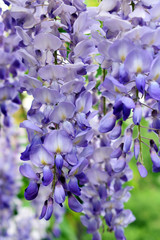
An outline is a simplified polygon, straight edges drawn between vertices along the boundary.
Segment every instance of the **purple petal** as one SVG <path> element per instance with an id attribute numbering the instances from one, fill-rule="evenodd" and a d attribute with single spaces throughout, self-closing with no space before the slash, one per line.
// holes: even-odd
<path id="1" fill-rule="evenodd" d="M 63 85 L 62 85 L 61 89 L 62 93 L 70 93 L 68 94 L 73 93 L 79 93 L 81 90 L 84 84 L 84 82 L 78 81 L 76 80 L 72 81 L 74 80 L 70 81 L 66 83 Z M 73 75 L 73 72 L 72 73 Z"/>
<path id="2" fill-rule="evenodd" d="M 67 102 L 62 102 L 57 105 L 59 106 L 56 106 L 50 116 L 50 120 L 53 121 L 53 122 L 58 124 L 60 121 L 72 118 L 74 114 L 75 110 L 75 106 L 71 103 Z"/>
<path id="3" fill-rule="evenodd" d="M 138 103 L 137 103 L 133 113 L 133 121 L 135 125 L 139 125 L 142 117 L 142 108 L 140 104 Z"/>
<path id="4" fill-rule="evenodd" d="M 31 129 L 37 132 L 43 133 L 43 132 L 38 126 L 34 125 L 35 124 L 30 121 L 30 120 L 27 120 L 23 121 L 20 125 L 20 127 L 28 129 Z"/>
<path id="5" fill-rule="evenodd" d="M 90 126 L 90 125 L 87 119 L 86 118 L 86 114 L 82 113 L 78 113 L 76 116 L 77 123 L 80 128 L 80 129 L 84 130 L 91 127 Z"/>
<path id="6" fill-rule="evenodd" d="M 41 145 L 37 146 L 39 147 L 33 149 L 33 151 L 31 151 L 30 155 L 30 159 L 35 166 L 40 167 L 44 167 L 46 165 L 53 165 L 54 163 L 54 159 L 52 155 L 48 152 L 46 148 L 45 148 Z"/>
<path id="7" fill-rule="evenodd" d="M 137 161 L 139 155 L 140 149 L 139 139 L 138 141 L 137 137 L 134 141 L 134 155 Z"/>
<path id="8" fill-rule="evenodd" d="M 101 119 L 99 127 L 99 132 L 104 133 L 111 131 L 114 127 L 116 122 L 116 117 L 113 113 L 112 115 L 112 112 L 107 113 L 102 119 Z"/>
<path id="9" fill-rule="evenodd" d="M 123 120 L 126 121 L 130 115 L 130 109 L 128 108 L 123 104 Z"/>
<path id="10" fill-rule="evenodd" d="M 76 101 L 76 111 L 78 112 L 82 112 L 87 113 L 91 110 L 92 104 L 92 96 L 90 92 L 83 92 L 80 96 Z"/>
<path id="11" fill-rule="evenodd" d="M 22 39 L 24 44 L 27 45 L 29 45 L 30 41 L 31 43 L 31 38 L 29 36 L 21 27 L 17 26 L 15 27 L 17 35 Z"/>
<path id="12" fill-rule="evenodd" d="M 2 101 L 10 99 L 14 99 L 15 98 L 17 93 L 16 94 L 16 90 L 15 87 L 9 87 L 5 86 L 7 87 L 0 87 L 0 101 Z"/>
<path id="13" fill-rule="evenodd" d="M 59 102 L 63 97 L 58 91 L 51 89 L 49 89 L 45 87 L 41 88 L 37 88 L 34 92 L 33 95 L 36 100 L 37 101 L 43 104 L 55 104 Z"/>
<path id="14" fill-rule="evenodd" d="M 134 49 L 128 54 L 124 63 L 125 65 L 125 67 L 129 72 L 134 73 L 148 72 L 149 71 L 152 60 L 151 56 L 149 54 L 146 50 L 140 49 Z"/>
<path id="15" fill-rule="evenodd" d="M 116 239 L 121 240 L 126 240 L 125 235 L 124 237 L 124 232 L 123 228 L 118 227 L 117 229 L 116 227 L 115 234 Z"/>
<path id="16" fill-rule="evenodd" d="M 157 154 L 154 148 L 151 148 L 150 152 L 152 163 L 153 161 L 154 167 L 155 165 L 158 169 L 160 166 L 160 158 Z"/>
<path id="17" fill-rule="evenodd" d="M 149 86 L 148 91 L 149 94 L 152 98 L 157 100 L 160 101 L 160 87 L 158 83 L 156 82 L 151 82 Z"/>
<path id="18" fill-rule="evenodd" d="M 49 135 L 45 138 L 44 145 L 50 152 L 61 153 L 67 153 L 71 152 L 72 148 L 72 142 L 68 135 L 66 131 L 62 130 L 55 130 L 48 134 Z"/>
<path id="19" fill-rule="evenodd" d="M 71 209 L 76 212 L 81 212 L 83 210 L 82 206 L 78 200 L 74 197 L 72 195 L 68 197 L 68 204 L 70 208 Z"/>
<path id="20" fill-rule="evenodd" d="M 56 157 L 55 162 L 56 166 L 60 173 L 61 173 L 61 170 L 63 166 L 63 159 L 61 155 L 59 154 L 57 154 Z"/>
<path id="21" fill-rule="evenodd" d="M 130 129 L 127 129 L 125 136 L 124 141 L 123 151 L 126 153 L 129 151 L 132 143 L 132 129 L 128 128 Z"/>
<path id="22" fill-rule="evenodd" d="M 52 182 L 53 178 L 53 173 L 49 167 L 50 166 L 45 165 L 47 166 L 44 166 L 43 171 L 43 175 L 42 182 L 44 186 L 47 186 Z"/>
<path id="23" fill-rule="evenodd" d="M 85 167 L 87 167 L 88 163 L 88 159 L 84 158 L 81 158 L 78 163 L 77 165 L 73 166 L 70 172 L 69 171 L 69 176 L 71 176 L 77 173 L 78 173 L 78 174 L 82 172 Z"/>
<path id="24" fill-rule="evenodd" d="M 53 199 L 50 197 L 48 200 L 46 213 L 44 217 L 46 221 L 47 219 L 47 221 L 51 218 L 53 211 Z"/>
<path id="25" fill-rule="evenodd" d="M 88 178 L 87 178 L 86 174 L 85 174 L 82 172 L 78 174 L 76 174 L 76 178 L 78 179 L 80 185 L 83 185 L 87 183 L 88 182 Z"/>
<path id="26" fill-rule="evenodd" d="M 119 147 L 114 150 L 112 152 L 110 156 L 112 158 L 119 158 L 121 156 L 122 152 L 122 151 L 121 147 Z"/>
<path id="27" fill-rule="evenodd" d="M 77 134 L 73 142 L 76 146 L 82 147 L 86 147 L 87 146 L 89 141 L 91 140 L 93 136 L 93 132 L 92 129 L 90 130 L 87 129 L 87 130 L 82 131 Z"/>
<path id="28" fill-rule="evenodd" d="M 142 92 L 140 93 L 144 94 L 145 88 L 145 79 L 144 75 L 140 74 L 139 73 L 136 77 L 136 86 L 139 92 Z"/>
<path id="29" fill-rule="evenodd" d="M 120 137 L 121 133 L 121 129 L 122 121 L 119 121 L 118 123 L 113 129 L 109 135 L 109 138 L 113 140 L 118 139 L 116 138 Z"/>
<path id="30" fill-rule="evenodd" d="M 135 108 L 135 104 L 133 100 L 131 98 L 127 97 L 123 97 L 120 99 L 123 104 L 124 104 L 126 108 L 130 109 L 134 109 Z"/>
<path id="31" fill-rule="evenodd" d="M 126 58 L 126 57 L 128 54 L 132 49 L 134 45 L 133 44 L 133 43 L 128 40 L 122 39 L 124 40 L 118 40 L 114 41 L 112 45 L 109 48 L 108 53 L 111 58 L 116 61 L 121 61 L 123 62 Z"/>
<path id="32" fill-rule="evenodd" d="M 73 154 L 72 152 L 70 153 L 65 156 L 66 160 L 70 165 L 75 166 L 77 164 L 78 160 L 76 155 L 73 151 Z"/>
<path id="33" fill-rule="evenodd" d="M 36 21 L 34 17 L 34 14 L 30 11 L 29 10 L 29 9 L 23 7 L 19 5 L 20 6 L 16 5 L 17 6 L 13 5 L 11 10 L 11 14 L 13 18 L 20 21 L 20 22 L 24 22 L 23 23 L 23 27 L 27 29 L 30 28 L 32 28 L 36 23 Z M 7 0 L 6 2 L 8 2 Z M 23 21 L 22 20 L 23 18 Z"/>
<path id="34" fill-rule="evenodd" d="M 47 206 L 47 199 L 44 203 L 41 213 L 40 217 L 38 218 L 40 219 L 44 218 L 45 214 L 46 214 Z"/>
<path id="35" fill-rule="evenodd" d="M 25 195 L 26 200 L 32 200 L 36 198 L 38 194 L 39 188 L 38 184 L 36 182 L 32 181 L 28 184 L 30 185 L 25 189 L 24 197 Z"/>
<path id="36" fill-rule="evenodd" d="M 105 220 L 108 226 L 111 226 L 111 224 L 113 216 L 112 212 L 108 211 L 107 211 L 105 216 Z"/>
<path id="37" fill-rule="evenodd" d="M 26 164 L 21 165 L 19 171 L 20 169 L 20 173 L 24 176 L 31 179 L 38 180 L 38 176 L 36 174 L 33 170 L 31 166 L 29 164 L 25 163 Z"/>
<path id="38" fill-rule="evenodd" d="M 107 198 L 107 190 L 105 185 L 101 184 L 98 189 L 99 197 L 104 200 Z"/>
<path id="39" fill-rule="evenodd" d="M 116 89 L 117 89 L 122 92 L 126 92 L 127 91 L 125 86 L 122 84 L 112 76 L 107 76 L 109 77 L 106 77 L 103 83 L 99 86 L 99 90 L 101 90 L 101 87 L 104 87 L 108 92 L 112 92 L 115 93 Z"/>
<path id="40" fill-rule="evenodd" d="M 159 79 L 160 75 L 160 67 L 159 69 L 160 61 L 160 57 L 158 57 L 160 56 L 156 57 L 152 63 L 152 64 L 149 77 L 153 80 L 155 80 L 155 81 Z M 157 33 L 158 28 L 156 31 Z M 160 31 L 159 32 L 160 34 Z"/>
<path id="41" fill-rule="evenodd" d="M 34 45 L 36 49 L 43 50 L 47 50 L 49 49 L 55 51 L 59 48 L 60 48 L 61 44 L 62 44 L 61 40 L 57 37 L 50 33 L 41 33 L 37 35 L 36 36 L 34 40 Z"/>
<path id="42" fill-rule="evenodd" d="M 140 162 L 137 162 L 137 164 L 138 170 L 142 178 L 145 178 L 146 177 L 148 173 L 145 167 L 144 168 L 144 164 L 143 166 Z"/>
<path id="43" fill-rule="evenodd" d="M 63 187 L 61 183 L 59 182 L 58 182 L 55 187 L 54 195 L 54 199 L 56 202 L 56 203 L 60 204 L 64 202 L 65 200 L 65 192 Z"/>
<path id="44" fill-rule="evenodd" d="M 102 238 L 101 239 L 101 235 L 97 230 L 93 235 L 93 236 L 92 240 L 101 240 Z"/>
<path id="45" fill-rule="evenodd" d="M 20 81 L 20 86 L 27 89 L 28 90 L 32 90 L 34 88 L 38 88 L 42 87 L 42 83 L 38 80 L 35 78 L 31 77 L 27 75 L 21 77 L 19 83 Z"/>
<path id="46" fill-rule="evenodd" d="M 64 122 L 63 123 L 63 129 L 72 137 L 76 136 L 75 135 L 75 130 L 71 122 L 67 121 L 66 121 Z"/>
<path id="47" fill-rule="evenodd" d="M 25 64 L 29 67 L 31 65 L 35 66 L 35 65 L 39 64 L 38 63 L 35 57 L 27 52 L 25 49 L 20 49 L 18 52 L 18 53 L 21 57 L 22 58 L 25 60 Z"/>
<path id="48" fill-rule="evenodd" d="M 9 127 L 10 127 L 10 123 L 11 125 L 10 120 L 10 116 L 4 116 L 3 122 L 4 126 Z"/>
<path id="49" fill-rule="evenodd" d="M 20 159 L 24 161 L 30 160 L 30 148 L 31 150 L 30 145 L 27 145 L 27 146 L 24 152 L 21 153 L 21 155 Z"/>
<path id="50" fill-rule="evenodd" d="M 125 90 L 126 93 L 126 86 L 122 85 L 129 82 L 130 81 L 130 77 L 128 73 L 124 67 L 124 65 L 121 65 L 119 69 L 119 81 Z"/>
<path id="51" fill-rule="evenodd" d="M 121 118 L 119 116 L 122 116 L 120 115 L 121 113 L 121 112 L 123 109 L 124 104 L 122 103 L 121 99 L 117 101 L 116 101 L 113 107 L 113 114 L 117 116 L 117 118 Z"/>
<path id="52" fill-rule="evenodd" d="M 112 160 L 111 165 L 114 172 L 118 173 L 123 171 L 126 165 L 126 162 L 124 158 L 122 157 L 121 156 L 118 160 L 116 159 L 117 160 Z"/>
<path id="53" fill-rule="evenodd" d="M 81 191 L 79 187 L 77 178 L 76 177 L 72 177 L 74 178 L 71 178 L 68 184 L 69 190 L 70 191 L 74 194 L 78 196 L 82 195 L 81 194 Z"/>
<path id="54" fill-rule="evenodd" d="M 150 141 L 150 146 L 155 149 L 156 152 L 158 152 L 158 148 L 156 144 L 152 138 Z M 158 153 L 158 155 L 159 155 L 159 154 Z"/>
<path id="55" fill-rule="evenodd" d="M 88 221 L 87 233 L 94 233 L 98 228 L 98 224 L 96 220 L 96 219 L 93 218 Z"/>
<path id="56" fill-rule="evenodd" d="M 48 81 L 48 80 L 52 79 L 50 80 L 62 79 L 64 78 L 66 74 L 66 70 L 65 67 L 57 65 L 47 65 L 41 68 L 40 69 L 38 72 L 39 76 L 43 79 Z"/>
<path id="57" fill-rule="evenodd" d="M 93 41 L 94 40 L 88 39 L 84 39 L 86 40 L 83 40 L 76 45 L 74 49 L 74 57 L 77 58 L 79 57 L 81 59 L 86 58 L 86 56 L 88 56 L 90 54 L 95 52 L 95 45 Z"/>
<path id="58" fill-rule="evenodd" d="M 152 171 L 156 173 L 159 172 L 160 172 L 160 167 L 156 167 L 153 163 L 152 170 Z"/>

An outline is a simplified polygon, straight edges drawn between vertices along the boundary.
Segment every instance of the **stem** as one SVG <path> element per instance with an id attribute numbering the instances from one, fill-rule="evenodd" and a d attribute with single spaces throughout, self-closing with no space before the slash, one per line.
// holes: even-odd
<path id="1" fill-rule="evenodd" d="M 67 39 L 68 37 L 69 43 L 72 43 L 73 45 L 73 43 L 70 38 L 63 33 L 59 33 L 62 35 L 66 37 Z"/>
<path id="2" fill-rule="evenodd" d="M 106 115 L 106 99 L 107 98 L 103 97 L 103 114 Z M 105 69 L 103 69 L 102 81 L 104 82 L 106 74 L 107 73 Z"/>
<path id="3" fill-rule="evenodd" d="M 137 88 L 136 90 L 136 98 L 138 101 L 139 96 L 138 98 L 139 95 L 137 94 L 139 93 Z"/>
<path id="4" fill-rule="evenodd" d="M 133 116 L 131 116 L 127 118 L 126 121 L 129 119 L 133 118 Z"/>
<path id="5" fill-rule="evenodd" d="M 152 140 L 149 138 L 141 136 L 141 138 L 143 138 L 147 140 Z"/>
<path id="6" fill-rule="evenodd" d="M 55 189 L 56 177 L 56 166 L 55 161 L 54 162 L 54 166 L 53 175 L 52 187 L 53 185 L 53 193 Z M 54 161 L 55 160 L 56 156 L 56 154 L 54 158 Z"/>
<path id="7" fill-rule="evenodd" d="M 144 142 L 142 141 L 140 142 L 144 144 L 150 149 L 150 146 Z"/>
<path id="8" fill-rule="evenodd" d="M 54 54 L 54 62 L 56 66 L 58 64 L 57 59 L 57 51 L 55 51 Z"/>
<path id="9" fill-rule="evenodd" d="M 55 61 L 55 65 L 59 64 L 58 63 L 57 60 L 57 51 L 54 52 Z"/>
<path id="10" fill-rule="evenodd" d="M 142 142 L 140 130 L 140 125 L 138 125 L 138 131 L 139 135 L 138 135 L 140 146 L 140 163 L 141 161 L 143 165 L 142 151 L 142 145 L 141 144 Z"/>
<path id="11" fill-rule="evenodd" d="M 152 110 L 156 110 L 151 107 L 143 103 L 140 103 L 143 105 L 151 109 Z"/>
<path id="12" fill-rule="evenodd" d="M 156 131 L 160 131 L 160 129 L 158 129 L 147 127 L 139 125 L 141 128 L 144 128 Z"/>

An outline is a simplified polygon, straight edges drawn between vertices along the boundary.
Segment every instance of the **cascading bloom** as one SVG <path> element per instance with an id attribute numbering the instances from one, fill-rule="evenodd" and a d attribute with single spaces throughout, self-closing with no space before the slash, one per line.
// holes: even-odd
<path id="1" fill-rule="evenodd" d="M 6 23 L 10 19 L 6 20 L 9 13 L 7 10 L 3 15 L 3 22 L 0 22 L 0 113 L 2 116 L 2 120 L 1 124 L 6 127 L 8 127 L 12 124 L 11 115 L 19 109 L 21 102 L 19 95 L 19 81 L 18 77 L 25 69 L 24 65 L 19 58 L 16 50 L 18 47 L 17 35 L 16 35 L 14 27 Z"/>
<path id="2" fill-rule="evenodd" d="M 132 144 L 132 132 L 136 127 L 138 130 L 138 135 L 134 140 L 134 149 L 135 157 L 137 160 L 137 166 L 141 176 L 143 175 L 143 177 L 147 175 L 147 171 L 144 166 L 141 145 L 146 142 L 141 135 L 141 128 L 146 127 L 141 125 L 142 116 L 148 118 L 151 123 L 149 127 L 158 134 L 159 130 L 158 117 L 159 85 L 158 81 L 159 77 L 158 63 L 159 59 L 158 50 L 159 47 L 158 38 L 159 27 L 157 29 L 158 19 L 154 18 L 155 30 L 151 29 L 151 22 L 155 13 L 156 4 L 149 3 L 149 5 L 143 1 L 138 4 L 135 2 L 133 11 L 129 6 L 124 9 L 131 12 L 124 20 L 122 24 L 120 17 L 125 13 L 123 8 L 117 10 L 117 27 L 115 30 L 112 23 L 109 27 L 108 24 L 108 18 L 110 13 L 105 13 L 101 10 L 96 16 L 99 20 L 103 21 L 103 28 L 105 32 L 105 26 L 107 26 L 114 36 L 110 36 L 110 41 L 105 53 L 103 53 L 105 60 L 108 73 L 103 82 L 99 88 L 102 92 L 102 95 L 108 100 L 113 103 L 113 107 L 100 121 L 99 131 L 103 133 L 108 133 L 111 137 L 115 130 L 115 125 L 117 130 L 117 136 L 119 136 L 121 120 L 125 121 L 129 118 L 133 117 L 133 124 L 125 131 L 125 135 L 122 136 L 123 148 L 123 152 L 126 153 L 130 152 Z M 150 4 L 151 8 L 148 13 L 143 14 L 139 14 L 140 9 L 144 11 Z M 101 37 L 101 42 L 99 43 L 99 51 L 102 55 L 101 45 L 106 40 Z M 152 154 L 151 155 L 152 162 L 156 161 L 156 155 Z M 114 41 L 114 37 L 121 33 L 116 41 Z M 122 27 L 118 29 L 118 20 Z M 129 21 L 133 24 L 127 27 L 128 21 Z M 150 148 L 150 152 L 153 153 L 153 148 Z M 108 70 L 107 66 L 111 66 Z M 142 172 L 144 168 L 145 173 Z"/>
<path id="3" fill-rule="evenodd" d="M 5 129 L 1 129 L 0 134 L 0 142 L 1 148 L 6 150 L 0 152 L 0 205 L 0 210 L 1 208 L 0 215 L 1 224 L 0 227 L 0 236 L 4 237 L 8 235 L 8 228 L 14 209 L 16 195 L 18 192 L 20 187 L 20 183 L 18 177 L 18 168 L 17 164 L 19 147 L 17 136 L 17 135 L 14 129 L 12 128 L 5 127 Z"/>
<path id="4" fill-rule="evenodd" d="M 74 0 L 38 1 L 21 1 L 15 2 L 8 0 L 11 5 L 11 9 L 2 15 L 3 21 L 2 29 L 11 31 L 15 38 L 15 55 L 21 68 L 28 70 L 26 74 L 20 74 L 18 85 L 18 91 L 24 91 L 33 96 L 32 106 L 27 113 L 27 119 L 20 126 L 26 129 L 28 136 L 29 144 L 21 155 L 21 160 L 26 162 L 20 166 L 20 173 L 31 181 L 25 191 L 25 198 L 29 200 L 38 199 L 45 187 L 46 191 L 39 218 L 50 219 L 57 205 L 62 208 L 67 197 L 69 208 L 76 212 L 83 212 L 84 214 L 81 218 L 83 225 L 87 227 L 87 232 L 93 234 L 93 240 L 101 239 L 99 231 L 103 218 L 108 226 L 109 231 L 114 231 L 117 240 L 125 240 L 124 228 L 135 219 L 130 210 L 124 210 L 124 202 L 129 200 L 131 187 L 123 187 L 124 183 L 132 179 L 132 172 L 127 164 L 132 158 L 132 146 L 134 146 L 134 155 L 137 161 L 137 168 L 142 177 L 147 177 L 147 171 L 144 165 L 141 146 L 146 143 L 141 134 L 142 122 L 144 116 L 150 123 L 149 129 L 160 135 L 159 112 L 160 89 L 159 82 L 159 16 L 157 10 L 159 6 L 158 2 L 141 1 L 103 0 L 97 8 L 87 9 L 83 1 Z M 150 153 L 154 172 L 160 172 L 160 162 L 158 148 L 152 138 L 149 143 Z M 7 116 L 4 103 L 4 93 L 8 93 L 7 98 L 12 101 L 15 97 L 11 96 L 13 85 L 6 85 L 0 90 L 1 110 L 5 117 Z M 10 62 L 8 73 L 17 74 L 17 60 L 16 63 Z M 4 59 L 0 68 L 0 77 L 6 80 Z M 129 119 L 131 120 L 123 135 L 123 123 Z M 133 130 L 137 128 L 138 135 L 133 139 Z M 5 58 L 8 64 L 7 53 Z M 102 79 L 97 81 L 96 76 Z"/>
<path id="5" fill-rule="evenodd" d="M 18 47 L 16 53 L 21 61 L 28 69 L 28 73 L 20 76 L 19 80 L 20 88 L 20 92 L 26 91 L 34 97 L 31 107 L 27 114 L 27 120 L 20 124 L 21 127 L 26 128 L 28 137 L 30 143 L 22 154 L 21 159 L 26 162 L 19 168 L 22 175 L 30 179 L 29 185 L 26 189 L 24 195 L 27 200 L 32 200 L 38 197 L 38 196 L 45 186 L 48 192 L 41 212 L 40 217 L 49 220 L 52 215 L 54 209 L 54 205 L 58 204 L 62 207 L 67 195 L 69 207 L 76 212 L 82 212 L 82 206 L 80 202 L 76 197 L 82 195 L 78 183 L 84 183 L 88 180 L 82 170 L 87 167 L 88 163 L 83 148 L 88 146 L 89 141 L 93 138 L 93 132 L 90 126 L 90 121 L 94 116 L 94 111 L 91 111 L 92 107 L 92 98 L 91 91 L 85 87 L 85 79 L 82 75 L 95 71 L 98 67 L 92 63 L 91 54 L 96 53 L 96 49 L 93 41 L 90 41 L 88 36 L 84 34 L 79 35 L 79 29 L 82 28 L 81 34 L 89 29 L 89 25 L 93 23 L 97 25 L 95 20 L 93 20 L 85 13 L 86 9 L 85 4 L 75 1 L 72 5 L 69 0 L 64 3 L 60 1 L 41 2 L 40 7 L 38 2 L 27 2 L 12 3 L 11 10 L 7 13 L 14 23 L 14 28 L 18 38 Z M 86 26 L 81 25 L 82 14 L 89 20 L 90 24 Z M 20 9 L 24 13 L 19 15 Z M 66 49 L 65 42 L 69 44 Z M 56 17 L 62 19 L 57 21 Z"/>

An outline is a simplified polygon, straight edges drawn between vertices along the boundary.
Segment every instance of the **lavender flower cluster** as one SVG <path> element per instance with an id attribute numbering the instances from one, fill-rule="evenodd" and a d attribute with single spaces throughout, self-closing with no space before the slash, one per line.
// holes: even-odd
<path id="1" fill-rule="evenodd" d="M 12 125 L 5 127 L 0 131 L 0 145 L 5 151 L 0 151 L 0 223 L 1 221 L 0 228 L 0 239 L 7 240 L 18 240 L 26 239 L 30 240 L 31 239 L 38 240 L 47 237 L 46 231 L 47 223 L 43 222 L 39 223 L 39 219 L 35 219 L 35 215 L 34 211 L 30 208 L 24 207 L 21 201 L 16 197 L 19 191 L 21 186 L 21 178 L 18 173 L 19 151 L 20 153 L 19 135 Z M 10 115 L 10 120 L 12 120 L 11 117 Z M 39 230 L 39 225 L 40 227 L 41 230 Z"/>
<path id="2" fill-rule="evenodd" d="M 33 97 L 32 105 L 27 113 L 27 119 L 19 125 L 27 131 L 29 144 L 21 155 L 21 160 L 25 162 L 20 167 L 20 173 L 31 181 L 25 191 L 24 196 L 28 201 L 43 197 L 43 202 L 38 218 L 48 220 L 54 215 L 57 220 L 54 230 L 55 236 L 59 236 L 60 232 L 59 227 L 64 212 L 63 208 L 65 200 L 68 199 L 68 207 L 75 212 L 82 212 L 81 222 L 93 236 L 93 240 L 101 240 L 99 229 L 105 221 L 109 231 L 114 231 L 117 240 L 125 240 L 124 228 L 136 219 L 130 210 L 124 209 L 124 203 L 128 201 L 132 187 L 122 185 L 133 178 L 129 163 L 133 156 L 137 159 L 137 167 L 142 178 L 148 175 L 143 161 L 142 144 L 148 145 L 153 166 L 153 172 L 160 172 L 160 153 L 158 147 L 153 139 L 148 139 L 149 145 L 144 141 L 146 136 L 142 136 L 142 128 L 147 128 L 159 137 L 160 129 L 159 111 L 160 91 L 160 61 L 159 50 L 160 46 L 159 11 L 160 4 L 158 0 L 153 1 L 147 0 L 136 1 L 114 0 L 103 0 L 98 7 L 87 8 L 82 0 L 17 0 L 5 1 L 11 8 L 1 14 L 0 33 L 0 105 L 4 120 L 2 125 L 9 127 L 9 115 L 20 103 L 19 96 L 25 92 Z M 142 117 L 148 121 L 149 127 L 142 125 Z M 128 122 L 128 125 L 124 132 L 124 122 Z M 137 131 L 137 136 L 133 138 L 133 131 Z"/>
<path id="3" fill-rule="evenodd" d="M 0 216 L 1 223 L 0 230 L 0 236 L 4 237 L 7 233 L 8 221 L 10 218 L 12 214 L 13 208 L 13 201 L 14 197 L 17 193 L 19 188 L 18 183 L 18 179 L 14 176 L 17 176 L 18 168 L 15 163 L 16 157 L 16 151 L 10 151 L 11 145 L 11 134 L 13 137 L 13 132 L 10 131 L 10 128 L 4 136 L 4 132 L 1 132 L 0 137 L 0 144 L 6 151 L 0 153 L 0 159 L 1 161 L 0 168 Z"/>

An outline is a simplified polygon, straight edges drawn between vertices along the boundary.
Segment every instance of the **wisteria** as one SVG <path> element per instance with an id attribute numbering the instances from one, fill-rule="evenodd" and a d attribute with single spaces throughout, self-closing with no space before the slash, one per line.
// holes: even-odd
<path id="1" fill-rule="evenodd" d="M 133 178 L 133 173 L 130 167 L 130 161 L 134 161 L 141 177 L 145 178 L 149 173 L 145 166 L 143 147 L 147 145 L 153 172 L 160 172 L 160 156 L 159 145 L 160 123 L 159 113 L 160 89 L 160 58 L 159 51 L 160 45 L 159 12 L 160 2 L 145 0 L 138 1 L 112 0 L 104 0 L 100 2 L 98 7 L 87 7 L 82 0 L 7 0 L 8 10 L 4 11 L 0 10 L 0 104 L 1 124 L 0 144 L 5 151 L 0 156 L 0 219 L 2 223 L 0 227 L 0 236 L 15 239 L 37 239 L 59 237 L 61 233 L 60 225 L 67 208 L 81 215 L 81 222 L 86 228 L 88 234 L 92 234 L 92 240 L 102 240 L 101 228 L 107 224 L 107 231 L 114 232 L 116 240 L 126 240 L 124 229 L 137 218 L 130 209 L 125 209 L 125 204 L 130 198 L 132 187 L 126 183 Z M 19 202 L 13 201 L 16 197 L 21 186 L 22 178 L 28 184 L 24 192 L 25 199 L 32 202 L 32 207 L 36 210 L 23 217 L 21 212 L 25 211 Z M 15 135 L 13 129 L 16 111 L 23 111 L 23 120 L 19 125 L 19 134 Z M 23 152 L 21 147 L 20 132 L 24 136 L 23 128 L 26 132 L 28 141 Z M 33 101 L 26 112 L 23 101 L 26 96 L 30 96 Z M 52 237 L 46 230 L 53 214 L 55 220 L 52 229 Z M 42 224 L 42 231 L 37 235 L 33 233 L 33 227 L 37 224 Z M 10 217 L 15 207 L 18 212 L 13 224 Z M 143 134 L 143 129 L 155 135 L 154 139 Z M 6 229 L 8 218 L 12 226 L 12 232 Z M 20 220 L 22 225 L 31 220 L 26 229 L 20 228 Z"/>

